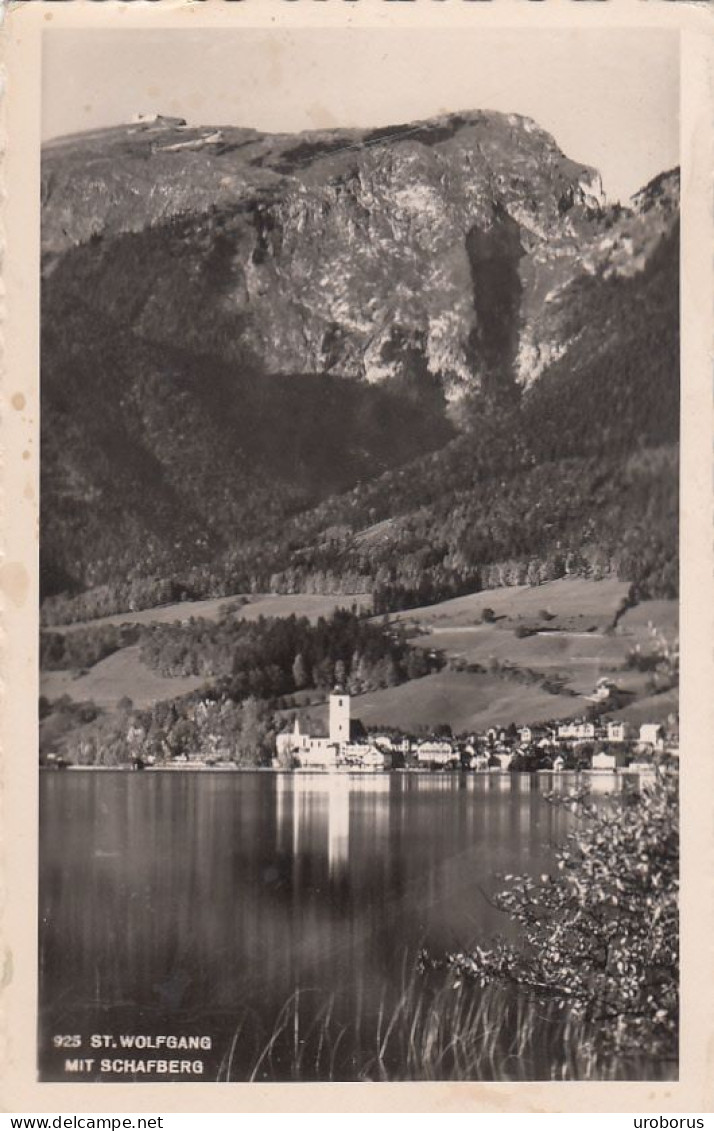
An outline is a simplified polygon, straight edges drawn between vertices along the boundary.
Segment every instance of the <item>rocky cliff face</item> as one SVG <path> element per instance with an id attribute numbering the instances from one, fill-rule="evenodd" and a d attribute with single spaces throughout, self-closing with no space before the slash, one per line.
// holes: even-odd
<path id="1" fill-rule="evenodd" d="M 82 248 L 87 294 L 99 285 L 96 301 L 127 327 L 153 339 L 191 344 L 190 318 L 219 334 L 224 355 L 250 357 L 254 368 L 269 373 L 326 373 L 378 382 L 397 375 L 437 377 L 450 400 L 487 383 L 531 382 L 569 343 L 546 312 L 582 272 L 634 270 L 668 220 L 661 198 L 637 204 L 631 214 L 607 208 L 597 171 L 569 160 L 533 121 L 514 115 L 470 113 L 376 131 L 331 131 L 298 135 L 264 135 L 246 130 L 189 128 L 161 119 L 57 141 L 47 146 L 43 162 L 43 270 L 49 277 L 60 260 Z"/>
<path id="2" fill-rule="evenodd" d="M 606 383 L 608 402 L 617 403 L 623 381 L 629 404 L 647 390 L 649 313 L 673 293 L 658 349 L 662 386 L 676 390 L 676 241 L 678 174 L 663 174 L 640 192 L 627 209 L 607 206 L 596 170 L 571 161 L 536 123 L 515 115 L 475 112 L 377 130 L 266 136 L 250 130 L 189 128 L 177 120 L 157 118 L 52 142 L 43 153 L 43 356 L 43 582 L 47 592 L 196 566 L 253 539 L 260 546 L 260 569 L 269 569 L 287 520 L 334 495 L 378 478 L 448 444 L 456 427 L 486 424 L 485 413 L 529 402 L 546 416 L 561 412 L 564 399 L 599 405 L 593 384 Z M 636 327 L 620 308 L 643 300 Z M 626 377 L 619 376 L 624 343 L 630 343 Z M 351 524 L 350 502 L 338 521 Z M 647 426 L 648 443 L 663 430 Z"/>

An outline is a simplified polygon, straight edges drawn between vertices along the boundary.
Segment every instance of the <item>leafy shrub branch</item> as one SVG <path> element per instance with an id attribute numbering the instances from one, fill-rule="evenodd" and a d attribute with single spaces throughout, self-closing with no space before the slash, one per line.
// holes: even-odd
<path id="1" fill-rule="evenodd" d="M 568 799 L 580 819 L 557 854 L 557 872 L 537 881 L 527 876 L 505 876 L 509 886 L 495 898 L 496 905 L 522 926 L 522 941 L 516 945 L 501 939 L 492 949 L 475 948 L 449 956 L 448 963 L 457 974 L 482 983 L 511 981 L 538 997 L 557 1000 L 575 1015 L 595 1024 L 601 1051 L 631 1055 L 646 1045 L 652 1054 L 668 1059 L 677 1053 L 679 959 L 678 936 L 679 809 L 676 779 L 664 778 L 639 792 L 596 806 L 584 796 Z"/>

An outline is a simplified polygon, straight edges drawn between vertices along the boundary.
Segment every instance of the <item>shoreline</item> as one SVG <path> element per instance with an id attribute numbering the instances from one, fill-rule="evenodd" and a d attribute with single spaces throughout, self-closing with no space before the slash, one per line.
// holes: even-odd
<path id="1" fill-rule="evenodd" d="M 482 778 L 501 777 L 531 777 L 538 776 L 559 778 L 572 777 L 600 778 L 607 777 L 656 777 L 658 771 L 631 770 L 627 768 L 570 770 L 557 771 L 546 769 L 525 772 L 496 768 L 489 770 L 440 770 L 418 769 L 376 770 L 345 770 L 329 771 L 312 769 L 294 770 L 274 767 L 206 766 L 148 766 L 139 771 L 130 765 L 110 766 L 78 765 L 59 766 L 39 766 L 40 771 L 49 773 L 78 772 L 101 773 L 180 773 L 195 774 L 199 773 L 234 774 L 271 774 L 295 777 L 345 778 L 382 777 L 393 775 L 431 777 L 452 777 L 465 775 Z"/>

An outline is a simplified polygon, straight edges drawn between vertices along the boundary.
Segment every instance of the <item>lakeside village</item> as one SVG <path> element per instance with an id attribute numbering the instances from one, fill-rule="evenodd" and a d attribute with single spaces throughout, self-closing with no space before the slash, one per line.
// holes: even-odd
<path id="1" fill-rule="evenodd" d="M 500 729 L 493 727 L 457 740 L 442 732 L 420 740 L 404 733 L 366 732 L 360 720 L 351 718 L 351 697 L 338 686 L 330 696 L 328 734 L 314 734 L 302 729 L 299 720 L 276 736 L 276 765 L 304 771 L 331 772 L 406 770 L 468 770 L 479 772 L 589 771 L 654 773 L 658 765 L 677 768 L 679 753 L 678 725 L 674 719 L 668 726 L 647 722 L 636 729 L 622 720 L 602 722 L 583 720 Z"/>
<path id="2" fill-rule="evenodd" d="M 678 770 L 679 737 L 677 716 L 671 716 L 667 724 L 648 722 L 636 727 L 625 721 L 603 718 L 570 720 L 524 726 L 490 727 L 487 731 L 454 737 L 446 725 L 424 738 L 387 728 L 367 731 L 360 720 L 352 717 L 351 696 L 338 685 L 329 696 L 328 723 L 324 733 L 299 718 L 276 735 L 271 770 L 317 773 L 382 773 L 388 771 L 468 771 L 484 773 L 583 772 L 590 773 L 627 771 L 645 776 L 654 775 L 658 769 Z M 214 754 L 193 758 L 185 754 L 170 756 L 165 761 L 133 754 L 127 768 L 139 770 L 236 770 L 240 768 L 228 751 L 217 750 Z M 56 755 L 49 755 L 44 762 L 45 768 L 76 768 Z M 600 696 L 606 699 L 609 680 L 601 681 Z"/>

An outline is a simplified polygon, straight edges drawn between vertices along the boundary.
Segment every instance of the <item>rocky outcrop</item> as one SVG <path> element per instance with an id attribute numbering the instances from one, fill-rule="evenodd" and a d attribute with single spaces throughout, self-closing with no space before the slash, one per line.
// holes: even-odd
<path id="1" fill-rule="evenodd" d="M 584 273 L 637 270 L 670 220 L 673 191 L 640 195 L 631 212 L 608 208 L 597 171 L 567 159 L 551 136 L 529 119 L 514 115 L 475 112 L 373 131 L 325 131 L 296 135 L 267 135 L 243 129 L 197 129 L 159 117 L 49 143 L 43 157 L 43 266 L 48 279 L 60 261 L 82 249 L 86 290 L 115 318 L 140 334 L 195 346 L 186 317 L 175 317 L 179 308 L 216 333 L 229 357 L 250 356 L 256 369 L 269 373 L 326 373 L 378 382 L 395 377 L 439 379 L 449 400 L 480 387 L 530 383 L 548 362 L 568 349 L 559 317 L 550 317 L 570 283 Z M 142 261 L 141 278 L 131 279 L 132 262 Z M 132 253 L 119 254 L 118 245 L 133 238 Z M 143 259 L 136 240 L 154 241 Z"/>

